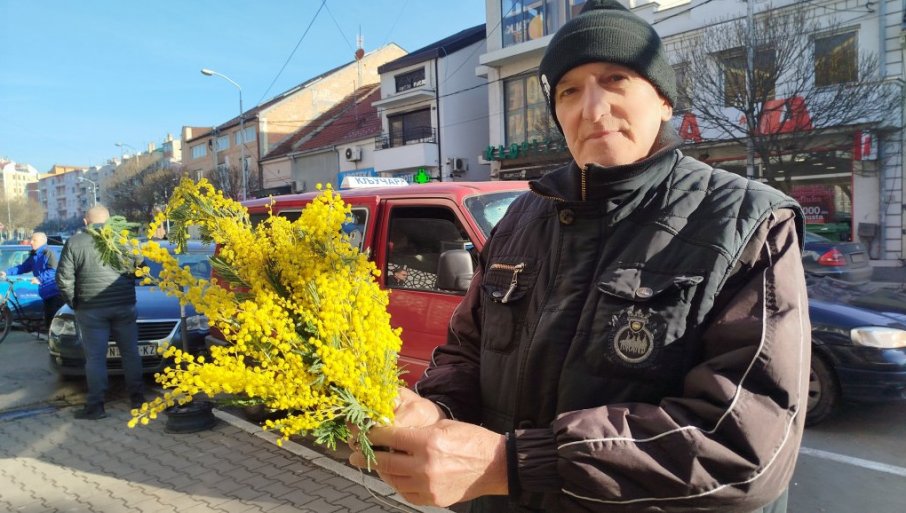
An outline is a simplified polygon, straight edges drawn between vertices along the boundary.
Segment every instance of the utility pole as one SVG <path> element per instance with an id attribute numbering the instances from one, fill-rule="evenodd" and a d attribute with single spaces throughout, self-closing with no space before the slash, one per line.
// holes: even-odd
<path id="1" fill-rule="evenodd" d="M 746 80 L 746 92 L 745 111 L 747 128 L 746 147 L 746 175 L 749 180 L 755 178 L 754 146 L 754 140 L 756 127 L 755 122 L 755 83 L 756 45 L 754 25 L 754 0 L 745 0 L 747 5 L 746 29 L 747 33 L 746 58 L 747 63 L 745 76 Z"/>

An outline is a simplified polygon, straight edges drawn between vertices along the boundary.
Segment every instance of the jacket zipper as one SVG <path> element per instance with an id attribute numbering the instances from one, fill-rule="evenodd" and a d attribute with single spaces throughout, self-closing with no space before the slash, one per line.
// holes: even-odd
<path id="1" fill-rule="evenodd" d="M 525 269 L 525 263 L 521 263 L 513 265 L 509 264 L 494 263 L 490 266 L 489 270 L 501 269 L 511 271 L 513 274 L 509 288 L 500 301 L 502 303 L 507 303 L 518 285 L 518 275 Z"/>

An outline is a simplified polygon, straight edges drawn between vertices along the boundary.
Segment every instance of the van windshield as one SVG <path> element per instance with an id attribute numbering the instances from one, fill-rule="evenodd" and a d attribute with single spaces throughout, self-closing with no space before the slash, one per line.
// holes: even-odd
<path id="1" fill-rule="evenodd" d="M 512 191 L 507 191 L 484 194 L 467 198 L 464 203 L 471 215 L 476 221 L 482 231 L 485 238 L 489 236 L 491 230 L 499 221 L 506 212 L 510 204 L 521 194 L 525 192 L 524 190 L 514 190 Z"/>

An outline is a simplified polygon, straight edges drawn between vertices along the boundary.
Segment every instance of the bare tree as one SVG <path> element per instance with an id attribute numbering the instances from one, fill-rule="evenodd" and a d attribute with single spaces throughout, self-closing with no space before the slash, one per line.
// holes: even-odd
<path id="1" fill-rule="evenodd" d="M 236 200 L 240 199 L 242 187 L 242 176 L 238 165 L 231 165 L 221 164 L 215 169 L 206 171 L 204 177 L 215 186 L 214 187 L 221 190 L 225 196 Z M 261 186 L 258 173 L 255 173 L 250 170 L 248 174 L 248 191 L 260 190 Z"/>
<path id="2" fill-rule="evenodd" d="M 857 51 L 855 33 L 843 31 L 835 17 L 823 16 L 808 2 L 798 2 L 788 8 L 769 9 L 758 14 L 752 28 L 755 47 L 753 67 L 747 57 L 749 34 L 745 18 L 716 23 L 683 40 L 676 51 L 680 108 L 687 107 L 699 131 L 711 140 L 732 141 L 744 146 L 750 138 L 755 154 L 761 162 L 761 178 L 786 191 L 791 189 L 790 173 L 780 174 L 784 162 L 799 158 L 827 141 L 829 137 L 851 138 L 854 130 L 869 127 L 881 129 L 899 122 L 897 105 L 902 93 L 899 85 L 880 76 L 878 55 Z"/>
<path id="3" fill-rule="evenodd" d="M 3 226 L 2 231 L 8 234 L 10 239 L 14 232 L 19 232 L 20 235 L 24 235 L 32 231 L 43 222 L 45 215 L 45 208 L 38 202 L 30 199 L 22 198 L 11 198 L 8 200 L 4 198 L 0 198 L 0 222 Z"/>
<path id="4" fill-rule="evenodd" d="M 113 212 L 131 221 L 145 223 L 150 222 L 156 210 L 167 203 L 173 190 L 184 174 L 182 167 L 151 156 L 134 158 L 134 163 L 117 170 L 115 174 L 104 182 L 104 188 L 107 205 Z"/>

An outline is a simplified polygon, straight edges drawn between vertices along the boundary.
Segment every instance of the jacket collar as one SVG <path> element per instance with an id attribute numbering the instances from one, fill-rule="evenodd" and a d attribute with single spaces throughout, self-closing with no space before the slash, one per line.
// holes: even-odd
<path id="1" fill-rule="evenodd" d="M 540 195 L 568 202 L 598 201 L 613 201 L 620 203 L 632 196 L 642 195 L 653 186 L 662 182 L 683 155 L 674 145 L 659 151 L 640 161 L 626 165 L 607 167 L 589 164 L 583 169 L 578 166 L 574 160 L 567 165 L 545 175 L 529 184 L 531 190 Z"/>

